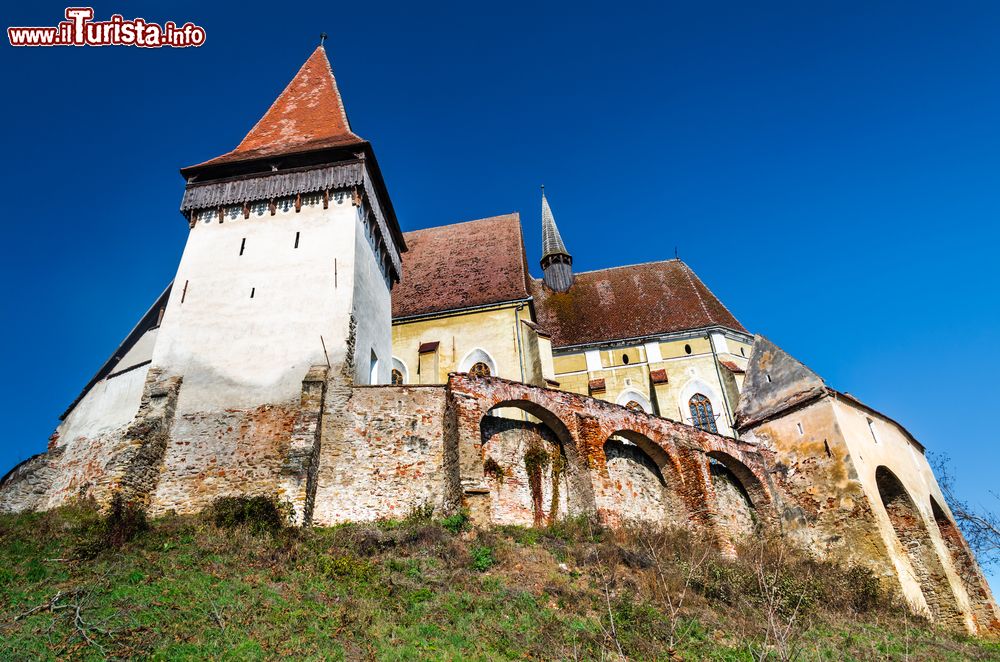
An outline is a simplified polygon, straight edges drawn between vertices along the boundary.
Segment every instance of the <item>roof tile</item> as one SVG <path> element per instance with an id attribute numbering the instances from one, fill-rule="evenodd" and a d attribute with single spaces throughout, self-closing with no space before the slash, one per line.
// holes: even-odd
<path id="1" fill-rule="evenodd" d="M 392 316 L 398 318 L 528 298 L 528 278 L 519 215 L 515 213 L 461 223 L 408 232 L 404 236 L 409 251 L 404 255 L 402 280 L 392 291 Z"/>
<path id="2" fill-rule="evenodd" d="M 720 326 L 746 333 L 745 329 L 684 262 L 675 259 L 664 261 L 578 273 L 571 289 L 563 293 L 554 292 L 538 280 L 532 280 L 532 288 L 539 324 L 551 333 L 554 348 L 652 336 L 683 330 Z"/>
<path id="3" fill-rule="evenodd" d="M 292 80 L 263 116 L 233 151 L 200 164 L 198 166 L 214 165 L 321 149 L 364 144 L 364 140 L 355 134 L 351 129 L 339 90 L 323 46 L 319 46 L 303 65 Z"/>

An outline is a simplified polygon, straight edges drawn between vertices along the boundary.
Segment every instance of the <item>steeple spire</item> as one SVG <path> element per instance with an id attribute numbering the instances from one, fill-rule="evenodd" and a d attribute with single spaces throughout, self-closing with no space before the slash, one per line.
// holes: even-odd
<path id="1" fill-rule="evenodd" d="M 541 264 L 544 282 L 549 288 L 558 292 L 565 292 L 573 285 L 572 263 L 572 257 L 567 250 L 556 225 L 553 215 L 542 184 L 542 226 L 543 240 Z"/>
<path id="2" fill-rule="evenodd" d="M 327 34 L 321 33 L 320 43 L 269 109 L 233 151 L 199 165 L 203 166 L 265 158 L 273 158 L 306 151 L 362 145 L 366 142 L 352 131 L 340 92 L 324 47 Z"/>

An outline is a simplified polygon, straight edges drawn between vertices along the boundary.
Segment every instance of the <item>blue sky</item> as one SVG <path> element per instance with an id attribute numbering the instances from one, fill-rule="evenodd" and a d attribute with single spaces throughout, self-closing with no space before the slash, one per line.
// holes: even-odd
<path id="1" fill-rule="evenodd" d="M 466 3 L 239 3 L 239 12 L 204 2 L 110 2 L 95 6 L 98 19 L 117 12 L 154 21 L 192 21 L 207 28 L 207 45 L 187 50 L 110 48 L 0 49 L 6 221 L 0 290 L 6 351 L 0 471 L 42 449 L 61 412 L 172 277 L 188 230 L 177 209 L 184 184 L 176 169 L 231 150 L 257 120 L 315 46 L 322 30 L 355 131 L 373 142 L 404 230 L 520 210 L 531 263 L 536 266 L 540 247 L 538 184 L 543 183 L 578 270 L 682 256 L 749 329 L 765 334 L 840 388 L 904 423 L 931 450 L 950 454 L 963 496 L 985 504 L 996 483 L 997 428 L 991 419 L 1000 391 L 994 372 L 1000 316 L 995 257 L 1000 209 L 999 4 L 990 2 L 574 3 L 564 5 L 508 2 L 487 11 Z M 7 7 L 4 25 L 56 25 L 65 5 L 42 1 Z"/>

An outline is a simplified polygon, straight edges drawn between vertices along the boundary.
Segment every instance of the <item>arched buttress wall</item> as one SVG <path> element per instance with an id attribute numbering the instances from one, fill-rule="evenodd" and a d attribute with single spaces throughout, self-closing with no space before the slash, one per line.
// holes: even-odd
<path id="1" fill-rule="evenodd" d="M 993 630 L 1000 630 L 1000 614 L 996 613 L 989 589 L 964 539 L 954 522 L 932 495 L 930 499 L 931 512 L 954 569 L 968 597 L 977 633 Z"/>
<path id="2" fill-rule="evenodd" d="M 875 480 L 882 503 L 901 548 L 906 558 L 932 617 L 936 620 L 963 627 L 965 619 L 958 606 L 955 594 L 934 545 L 926 524 L 914 501 L 897 476 L 885 466 L 879 466 L 875 473 Z"/>

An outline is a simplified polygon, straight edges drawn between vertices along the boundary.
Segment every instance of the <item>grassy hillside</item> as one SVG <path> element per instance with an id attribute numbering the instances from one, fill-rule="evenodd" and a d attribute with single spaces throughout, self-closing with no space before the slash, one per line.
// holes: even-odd
<path id="1" fill-rule="evenodd" d="M 1000 646 L 937 631 L 904 612 L 864 570 L 842 570 L 794 556 L 775 541 L 755 542 L 737 560 L 723 558 L 700 541 L 680 532 L 640 529 L 612 532 L 578 519 L 541 530 L 510 527 L 487 531 L 468 531 L 461 516 L 438 521 L 418 514 L 406 521 L 308 530 L 270 529 L 266 517 L 250 516 L 257 525 L 239 524 L 240 516 L 167 517 L 148 524 L 124 516 L 109 524 L 86 505 L 44 513 L 0 517 L 0 659 L 91 659 L 145 657 L 157 659 L 607 659 L 742 660 L 761 659 L 999 659 Z"/>

